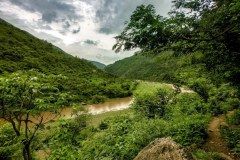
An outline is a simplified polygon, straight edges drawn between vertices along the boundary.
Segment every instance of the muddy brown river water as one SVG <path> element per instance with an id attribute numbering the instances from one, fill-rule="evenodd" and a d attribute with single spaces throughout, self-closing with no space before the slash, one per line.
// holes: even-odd
<path id="1" fill-rule="evenodd" d="M 100 104 L 96 104 L 88 105 L 86 107 L 89 114 L 96 115 L 112 111 L 116 111 L 123 110 L 129 108 L 133 100 L 132 97 L 129 97 L 125 98 L 120 98 L 107 100 L 106 102 Z M 36 122 L 36 123 L 40 121 L 40 117 L 43 117 L 43 122 L 47 122 L 51 120 L 57 120 L 60 118 L 67 119 L 74 118 L 73 109 L 70 107 L 66 107 L 68 108 L 61 109 L 60 114 L 57 116 L 54 114 L 50 112 L 44 112 L 38 117 L 33 117 L 29 118 L 34 122 Z M 4 120 L 0 119 L 0 125 L 4 123 L 5 123 Z"/>
<path id="2" fill-rule="evenodd" d="M 115 111 L 123 110 L 129 108 L 133 100 L 132 97 L 126 97 L 128 98 L 123 98 L 111 99 L 105 102 L 100 104 L 96 104 L 88 105 L 86 106 L 89 114 L 96 115 L 108 112 Z M 68 108 L 64 108 L 61 112 L 61 117 L 66 118 L 66 119 L 74 117 L 73 113 L 73 109 L 70 107 Z"/>

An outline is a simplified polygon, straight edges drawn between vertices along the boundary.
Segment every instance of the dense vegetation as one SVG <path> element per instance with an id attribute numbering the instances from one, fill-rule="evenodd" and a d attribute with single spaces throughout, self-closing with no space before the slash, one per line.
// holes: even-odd
<path id="1" fill-rule="evenodd" d="M 98 62 L 94 61 L 90 61 L 93 65 L 100 69 L 103 69 L 107 66 L 105 64 Z"/>
<path id="2" fill-rule="evenodd" d="M 45 121 L 42 114 L 43 111 L 48 111 L 57 116 L 59 109 L 68 106 L 80 106 L 81 103 L 98 103 L 103 102 L 109 98 L 126 97 L 131 95 L 136 83 L 127 80 L 114 77 L 95 67 L 91 62 L 71 56 L 60 49 L 45 41 L 36 38 L 28 33 L 17 28 L 0 19 L 0 119 L 3 123 L 7 122 L 11 125 L 13 133 L 9 128 L 8 133 L 1 132 L 0 155 L 0 159 L 8 159 L 12 157 L 18 159 L 22 156 L 23 158 L 28 160 L 32 159 L 32 147 L 36 141 L 36 137 L 39 131 L 43 129 L 46 124 L 54 119 Z M 5 136 L 11 134 L 13 141 L 8 142 Z"/>
<path id="3" fill-rule="evenodd" d="M 209 118 L 209 114 L 205 114 L 205 112 L 196 109 L 198 104 L 206 105 L 196 93 L 179 93 L 177 97 L 174 94 L 174 90 L 167 85 L 147 83 L 141 83 L 137 88 L 134 94 L 136 100 L 132 107 L 135 108 L 140 102 L 147 105 L 149 102 L 141 100 L 144 97 L 150 97 L 151 103 L 159 107 L 159 101 L 157 96 L 159 91 L 163 91 L 162 96 L 172 95 L 171 99 L 165 104 L 166 112 L 163 114 L 154 113 L 159 116 L 153 117 L 143 116 L 141 112 L 138 112 L 138 109 L 130 110 L 126 113 L 104 120 L 98 125 L 94 127 L 90 124 L 86 126 L 84 122 L 91 122 L 81 116 L 71 120 L 63 120 L 49 126 L 47 130 L 42 130 L 36 138 L 36 142 L 31 147 L 36 151 L 40 150 L 52 151 L 48 153 L 51 159 L 74 159 L 77 157 L 80 159 L 130 159 L 134 158 L 143 147 L 156 138 L 161 137 L 172 136 L 176 141 L 185 146 L 188 146 L 194 144 L 200 147 L 206 138 L 206 128 Z M 6 136 L 3 141 L 5 141 L 5 147 L 1 154 L 16 156 L 20 152 L 18 147 L 15 147 L 16 138 L 10 139 L 11 134 L 6 133 L 11 131 L 6 124 L 2 129 L 2 133 L 5 133 Z M 185 98 L 181 101 L 175 101 L 174 98 Z M 192 99 L 197 100 L 196 104 L 192 104 L 192 100 Z M 186 108 L 184 107 L 191 104 L 192 108 Z M 179 110 L 174 110 L 175 106 L 179 108 Z"/>
<path id="4" fill-rule="evenodd" d="M 174 0 L 173 9 L 169 14 L 168 18 L 160 17 L 162 16 L 156 14 L 154 7 L 151 5 L 141 5 L 134 11 L 129 21 L 121 34 L 116 37 L 117 43 L 112 47 L 117 52 L 121 50 L 130 50 L 135 48 L 139 48 L 143 51 L 150 51 L 154 55 L 161 54 L 163 50 L 169 50 L 174 51 L 175 56 L 187 55 L 196 52 L 201 52 L 203 55 L 203 63 L 206 69 L 212 72 L 212 74 L 221 74 L 221 77 L 235 84 L 239 84 L 239 75 L 240 71 L 239 64 L 240 60 L 239 58 L 240 50 L 239 52 L 240 39 L 239 35 L 240 7 L 239 8 L 240 2 L 237 0 L 224 1 L 216 0 L 195 0 L 191 1 L 185 0 Z"/>
<path id="5" fill-rule="evenodd" d="M 239 155 L 239 110 L 240 105 L 239 96 L 239 77 L 240 69 L 239 62 L 240 54 L 239 49 L 240 39 L 239 34 L 240 10 L 240 4 L 238 0 L 223 1 L 213 0 L 196 0 L 192 1 L 180 0 L 174 0 L 173 10 L 169 13 L 169 17 L 165 18 L 157 15 L 152 5 L 141 5 L 134 11 L 129 21 L 121 34 L 116 37 L 117 43 L 113 48 L 117 53 L 121 50 L 129 50 L 139 48 L 142 50 L 133 56 L 117 62 L 105 68 L 107 72 L 127 78 L 163 82 L 173 83 L 177 86 L 186 85 L 197 93 L 203 102 L 199 103 L 196 99 L 192 99 L 192 105 L 186 103 L 186 107 L 190 110 L 195 105 L 197 110 L 203 112 L 210 113 L 214 116 L 225 113 L 230 113 L 229 110 L 238 109 L 234 115 L 230 116 L 228 126 L 221 129 L 222 135 L 225 138 L 233 152 Z M 165 98 L 161 95 L 165 92 L 161 92 L 156 96 L 163 107 L 155 109 L 154 101 L 154 97 L 143 97 L 136 107 L 141 112 L 149 117 L 155 117 L 166 113 Z M 204 159 L 219 159 L 216 153 L 206 153 L 202 151 L 197 151 L 193 153 L 195 158 Z M 179 102 L 186 101 L 185 98 L 192 98 L 189 95 L 184 98 L 177 99 Z M 178 106 L 173 105 L 174 110 L 178 110 Z"/>
<path id="6" fill-rule="evenodd" d="M 214 117 L 226 113 L 228 125 L 221 127 L 221 134 L 234 154 L 240 155 L 239 118 L 239 110 L 240 106 L 239 93 L 239 27 L 239 14 L 240 4 L 238 0 L 223 1 L 199 0 L 190 1 L 184 0 L 175 0 L 173 9 L 167 19 L 158 15 L 152 5 L 140 5 L 133 13 L 123 32 L 116 37 L 117 43 L 113 48 L 117 51 L 138 48 L 142 49 L 132 57 L 120 61 L 107 67 L 106 71 L 112 74 L 133 79 L 138 79 L 159 82 L 149 82 L 137 81 L 138 85 L 130 80 L 116 78 L 98 69 L 88 62 L 71 56 L 48 43 L 35 38 L 27 33 L 17 29 L 1 20 L 0 44 L 1 54 L 0 64 L 1 68 L 0 87 L 0 117 L 11 123 L 4 123 L 0 128 L 0 159 L 18 159 L 22 156 L 26 159 L 31 159 L 31 154 L 34 158 L 45 159 L 121 159 L 132 159 L 147 145 L 156 138 L 171 137 L 178 143 L 185 147 L 188 158 L 203 159 L 221 159 L 221 154 L 206 150 L 203 146 L 208 140 L 208 125 L 213 115 Z M 109 118 L 104 118 L 96 124 L 92 123 L 98 116 L 91 116 L 82 111 L 72 119 L 60 119 L 47 124 L 32 122 L 29 116 L 41 116 L 41 110 L 49 110 L 56 114 L 59 108 L 66 105 L 73 105 L 77 114 L 80 102 L 101 102 L 106 98 L 130 96 L 133 92 L 134 102 L 126 112 L 117 112 Z M 25 127 L 20 127 L 23 120 Z M 173 85 L 162 83 L 164 82 L 173 83 Z M 29 128 L 31 122 L 35 125 Z"/>

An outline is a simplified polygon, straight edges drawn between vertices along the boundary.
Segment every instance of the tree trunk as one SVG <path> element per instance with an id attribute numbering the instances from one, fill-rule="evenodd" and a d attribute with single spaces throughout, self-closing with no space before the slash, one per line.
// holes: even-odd
<path id="1" fill-rule="evenodd" d="M 30 141 L 28 140 L 24 140 L 23 143 L 23 154 L 22 152 L 24 159 L 25 160 L 31 160 L 32 159 L 31 155 L 30 146 Z"/>
<path id="2" fill-rule="evenodd" d="M 18 137 L 19 135 L 20 137 L 20 131 L 17 129 L 16 124 L 12 119 L 10 120 L 9 120 L 12 125 L 13 129 Z"/>

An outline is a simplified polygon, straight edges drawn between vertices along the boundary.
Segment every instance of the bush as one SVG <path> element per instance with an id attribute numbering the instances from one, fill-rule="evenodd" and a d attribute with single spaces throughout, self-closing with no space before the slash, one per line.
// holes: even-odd
<path id="1" fill-rule="evenodd" d="M 238 109 L 235 113 L 227 118 L 228 119 L 228 123 L 232 125 L 240 125 L 240 109 Z"/>
<path id="2" fill-rule="evenodd" d="M 211 99 L 209 103 L 209 109 L 211 114 L 215 116 L 222 114 L 225 112 L 223 108 L 221 108 L 221 106 L 220 102 L 215 99 Z"/>
<path id="3" fill-rule="evenodd" d="M 207 137 L 207 132 L 206 130 L 208 122 L 208 118 L 205 116 L 198 115 L 194 115 L 192 116 L 180 116 L 174 119 L 171 125 L 169 133 L 177 142 L 184 146 L 188 146 L 192 144 L 195 144 L 199 146 L 204 143 Z"/>
<path id="4" fill-rule="evenodd" d="M 174 97 L 172 102 L 168 105 L 168 118 L 173 118 L 180 115 L 185 115 L 202 114 L 206 114 L 207 112 L 207 107 L 205 103 L 203 101 L 198 94 L 194 93 L 180 93 Z"/>
<path id="5" fill-rule="evenodd" d="M 99 125 L 99 129 L 102 130 L 104 130 L 108 128 L 108 124 L 107 123 L 102 121 Z"/>
<path id="6" fill-rule="evenodd" d="M 192 152 L 194 159 L 199 160 L 223 160 L 222 156 L 219 155 L 219 153 L 211 152 L 206 152 L 202 150 L 196 150 L 198 151 L 194 151 L 193 154 Z"/>
<path id="7" fill-rule="evenodd" d="M 98 95 L 94 95 L 93 97 L 92 95 L 91 103 L 96 104 L 105 102 L 107 98 L 104 96 Z"/>
<path id="8" fill-rule="evenodd" d="M 165 114 L 166 110 L 166 106 L 168 103 L 170 98 L 166 90 L 160 89 L 155 93 L 146 95 L 142 97 L 135 97 L 133 107 L 136 111 L 140 113 L 149 118 L 159 117 L 163 117 Z"/>
<path id="9" fill-rule="evenodd" d="M 231 148 L 235 153 L 240 154 L 240 130 L 239 126 L 238 128 L 231 128 L 227 126 L 223 126 L 220 128 L 221 134 L 223 137 L 224 138 L 225 138 L 228 144 L 229 148 Z"/>
<path id="10" fill-rule="evenodd" d="M 204 83 L 206 83 L 204 79 L 198 79 L 190 83 L 190 85 L 189 85 L 191 89 L 197 93 L 202 97 L 205 102 L 207 102 L 209 98 L 208 89 L 207 85 Z"/>

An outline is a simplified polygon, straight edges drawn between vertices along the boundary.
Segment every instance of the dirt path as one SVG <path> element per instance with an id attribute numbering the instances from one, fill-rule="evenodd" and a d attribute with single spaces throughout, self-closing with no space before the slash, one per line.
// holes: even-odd
<path id="1" fill-rule="evenodd" d="M 220 130 L 219 129 L 221 125 L 226 125 L 226 120 L 225 115 L 220 115 L 222 116 L 215 117 L 213 118 L 208 127 L 208 133 L 209 137 L 206 143 L 203 148 L 207 151 L 215 152 L 219 153 L 221 157 L 227 160 L 237 160 L 234 156 L 230 151 L 228 147 L 227 146 L 226 142 L 221 138 Z M 229 114 L 231 114 L 230 112 Z"/>

